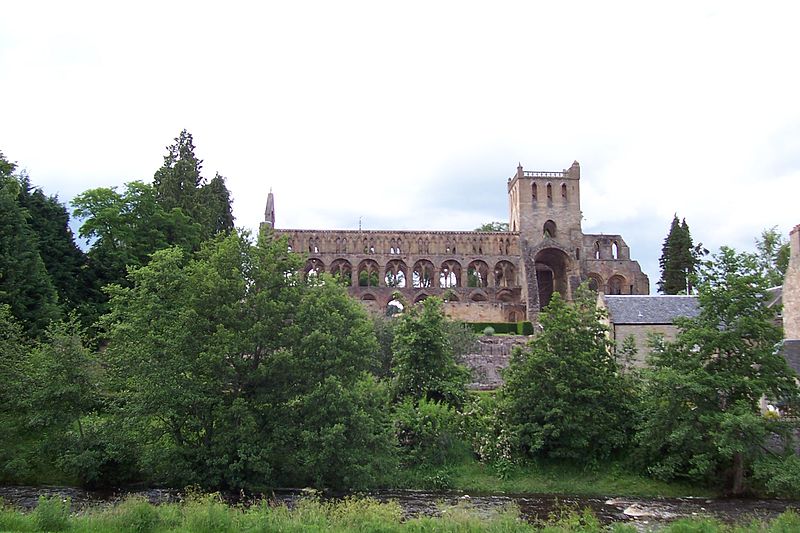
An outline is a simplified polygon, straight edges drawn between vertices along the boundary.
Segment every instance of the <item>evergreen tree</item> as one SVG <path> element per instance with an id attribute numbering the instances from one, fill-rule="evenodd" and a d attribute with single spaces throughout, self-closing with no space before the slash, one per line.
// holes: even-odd
<path id="1" fill-rule="evenodd" d="M 661 257 L 659 261 L 661 273 L 661 277 L 658 283 L 659 292 L 670 295 L 692 292 L 692 278 L 695 272 L 698 256 L 703 253 L 702 245 L 694 246 L 688 225 L 685 220 L 681 222 L 675 214 L 668 235 L 664 240 Z"/>
<path id="2" fill-rule="evenodd" d="M 45 196 L 41 189 L 32 187 L 28 176 L 23 173 L 19 177 L 21 188 L 18 199 L 21 206 L 27 210 L 29 215 L 28 222 L 37 237 L 39 253 L 58 293 L 60 304 L 65 311 L 75 310 L 83 307 L 97 295 L 88 271 L 87 257 L 76 244 L 69 223 L 69 215 L 65 206 L 58 201 L 57 197 Z"/>
<path id="3" fill-rule="evenodd" d="M 217 173 L 209 183 L 201 175 L 202 161 L 196 157 L 192 134 L 183 129 L 175 140 L 175 144 L 168 146 L 163 166 L 155 173 L 153 184 L 156 194 L 156 201 L 166 211 L 178 208 L 194 222 L 200 224 L 204 240 L 220 232 L 227 232 L 233 229 L 233 220 L 230 196 L 223 177 Z"/>
<path id="4" fill-rule="evenodd" d="M 790 252 L 789 248 L 789 244 L 778 231 L 776 226 L 772 226 L 774 227 L 762 230 L 761 237 L 756 239 L 757 258 L 760 268 L 770 287 L 782 285 L 788 265 Z"/>
<path id="5" fill-rule="evenodd" d="M 12 174 L 17 166 L 9 162 L 0 154 L 0 246 L 0 304 L 4 303 L 8 304 L 14 317 L 22 323 L 28 334 L 35 336 L 42 334 L 51 320 L 58 318 L 59 314 L 56 291 L 40 254 L 36 234 L 29 224 L 29 213 L 18 203 L 22 187 L 17 179 Z"/>

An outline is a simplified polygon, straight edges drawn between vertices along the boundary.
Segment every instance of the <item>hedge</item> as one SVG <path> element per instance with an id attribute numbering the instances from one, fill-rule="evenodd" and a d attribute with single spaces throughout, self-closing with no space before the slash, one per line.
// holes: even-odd
<path id="1" fill-rule="evenodd" d="M 532 335 L 534 332 L 533 324 L 529 321 L 522 321 L 518 322 L 470 322 L 466 323 L 472 330 L 478 334 L 482 334 L 487 327 L 492 327 L 496 334 L 527 335 Z"/>

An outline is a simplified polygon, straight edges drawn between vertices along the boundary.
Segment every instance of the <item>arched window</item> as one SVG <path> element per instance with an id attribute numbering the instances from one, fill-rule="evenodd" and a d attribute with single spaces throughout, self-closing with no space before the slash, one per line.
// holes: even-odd
<path id="1" fill-rule="evenodd" d="M 551 220 L 547 220 L 543 227 L 543 238 L 556 238 L 556 226 L 555 222 Z"/>
<path id="2" fill-rule="evenodd" d="M 561 183 L 561 195 L 562 199 L 567 200 L 567 188 L 566 184 Z"/>
<path id="3" fill-rule="evenodd" d="M 489 269 L 487 264 L 483 261 L 477 260 L 470 263 L 468 266 L 467 278 L 469 287 L 478 287 L 483 288 L 488 287 L 488 273 Z"/>
<path id="4" fill-rule="evenodd" d="M 347 240 L 346 238 L 342 238 L 342 253 L 347 253 Z"/>
<path id="5" fill-rule="evenodd" d="M 552 186 L 549 182 L 546 187 L 548 201 L 551 201 L 552 199 Z"/>
<path id="6" fill-rule="evenodd" d="M 415 288 L 429 288 L 434 286 L 434 264 L 427 260 L 419 260 L 414 265 L 412 272 L 412 286 Z"/>
<path id="7" fill-rule="evenodd" d="M 304 275 L 306 279 L 311 278 L 315 278 L 319 276 L 319 274 L 323 273 L 325 268 L 323 263 L 319 259 L 313 258 L 307 261 L 304 271 Z"/>
<path id="8" fill-rule="evenodd" d="M 625 278 L 619 275 L 614 275 L 609 279 L 608 284 L 608 289 L 607 293 L 611 295 L 619 295 L 623 294 L 623 287 L 625 287 Z"/>
<path id="9" fill-rule="evenodd" d="M 517 287 L 516 270 L 513 264 L 507 261 L 500 261 L 495 265 L 494 273 L 495 287 Z"/>
<path id="10" fill-rule="evenodd" d="M 532 198 L 534 202 L 538 200 L 537 196 L 538 192 L 538 188 L 536 183 L 532 183 L 531 190 L 532 188 Z"/>
<path id="11" fill-rule="evenodd" d="M 440 269 L 439 284 L 441 288 L 461 287 L 461 265 L 456 261 L 450 260 L 442 264 Z"/>
<path id="12" fill-rule="evenodd" d="M 396 259 L 389 262 L 386 267 L 384 279 L 386 286 L 391 287 L 402 288 L 406 288 L 406 265 L 400 260 Z"/>
<path id="13" fill-rule="evenodd" d="M 619 257 L 619 248 L 618 244 L 615 240 L 612 244 L 612 255 L 613 259 L 618 259 Z"/>
<path id="14" fill-rule="evenodd" d="M 344 259 L 338 259 L 331 264 L 330 271 L 331 275 L 338 279 L 340 283 L 346 286 L 352 286 L 352 266 L 350 262 Z"/>
<path id="15" fill-rule="evenodd" d="M 580 260 L 580 248 L 576 248 L 575 251 L 575 255 L 577 260 Z"/>
<path id="16" fill-rule="evenodd" d="M 596 259 L 600 259 L 600 246 L 599 241 L 596 241 L 594 245 L 594 258 Z"/>
<path id="17" fill-rule="evenodd" d="M 379 267 L 377 262 L 373 260 L 364 260 L 359 264 L 358 271 L 358 285 L 362 287 L 369 286 L 379 286 Z"/>

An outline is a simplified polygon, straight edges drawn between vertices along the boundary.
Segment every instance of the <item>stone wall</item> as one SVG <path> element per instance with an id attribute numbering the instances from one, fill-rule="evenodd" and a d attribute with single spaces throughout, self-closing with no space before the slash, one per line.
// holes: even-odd
<path id="1" fill-rule="evenodd" d="M 473 371 L 473 380 L 468 387 L 478 390 L 492 390 L 501 386 L 503 382 L 501 373 L 508 365 L 512 351 L 515 346 L 524 346 L 530 338 L 526 336 L 486 336 L 479 338 L 476 352 L 465 356 L 462 362 Z"/>
<path id="2" fill-rule="evenodd" d="M 662 336 L 667 340 L 671 341 L 675 339 L 679 329 L 675 325 L 667 324 L 622 324 L 613 326 L 613 336 L 618 346 L 621 346 L 626 337 L 631 336 L 635 339 L 637 354 L 632 366 L 641 367 L 645 366 L 645 361 L 650 352 L 649 341 L 650 334 L 657 334 Z"/>
<path id="3" fill-rule="evenodd" d="M 782 291 L 784 338 L 794 340 L 800 339 L 800 225 L 794 227 L 790 234 L 790 259 L 789 266 L 787 270 Z"/>

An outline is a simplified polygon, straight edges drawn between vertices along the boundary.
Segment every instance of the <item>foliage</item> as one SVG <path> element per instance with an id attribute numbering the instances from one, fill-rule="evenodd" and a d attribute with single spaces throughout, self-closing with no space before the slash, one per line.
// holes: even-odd
<path id="1" fill-rule="evenodd" d="M 769 298 L 767 281 L 761 274 L 756 257 L 750 254 L 737 254 L 733 249 L 723 248 L 720 253 L 701 265 L 698 278 L 699 317 L 678 321 L 680 332 L 674 342 L 665 342 L 650 358 L 651 369 L 645 372 L 646 383 L 638 441 L 645 454 L 649 471 L 658 478 L 669 479 L 680 477 L 696 480 L 709 480 L 726 473 L 730 476 L 729 486 L 736 494 L 744 489 L 744 477 L 748 468 L 761 453 L 764 437 L 776 424 L 759 414 L 759 400 L 764 397 L 795 403 L 798 394 L 795 377 L 784 359 L 774 348 L 781 338 L 780 329 L 773 324 L 774 310 L 765 306 Z"/>
<path id="2" fill-rule="evenodd" d="M 474 230 L 480 232 L 505 232 L 509 231 L 509 223 L 503 222 L 492 221 L 483 224 Z"/>
<path id="3" fill-rule="evenodd" d="M 707 253 L 700 244 L 694 247 L 688 225 L 685 220 L 680 222 L 675 214 L 668 235 L 665 239 L 662 248 L 662 254 L 659 260 L 661 275 L 658 285 L 659 292 L 670 295 L 679 294 L 691 294 L 693 290 L 692 280 L 699 258 Z"/>
<path id="4" fill-rule="evenodd" d="M 213 179 L 208 182 L 201 176 L 202 161 L 196 158 L 192 134 L 183 129 L 175 140 L 175 144 L 168 146 L 162 167 L 155 173 L 153 184 L 156 194 L 157 203 L 167 212 L 178 209 L 200 227 L 202 239 L 207 239 L 220 232 L 230 232 L 233 228 L 233 219 L 229 192 L 222 176 L 217 173 Z"/>
<path id="5" fill-rule="evenodd" d="M 454 357 L 452 345 L 445 331 L 447 326 L 440 299 L 432 297 L 412 307 L 404 313 L 396 327 L 393 345 L 393 366 L 395 394 L 398 399 L 410 397 L 416 400 L 424 398 L 443 402 L 455 406 L 461 405 L 465 398 L 465 389 L 469 376 L 469 371 L 457 363 Z"/>
<path id="6" fill-rule="evenodd" d="M 194 483 L 207 487 L 262 489 L 275 484 L 312 484 L 339 488 L 372 483 L 390 450 L 391 434 L 386 406 L 388 399 L 385 389 L 364 375 L 373 366 L 377 344 L 364 311 L 338 285 L 327 278 L 305 282 L 298 274 L 301 258 L 287 252 L 286 244 L 264 234 L 256 247 L 244 235 L 234 234 L 208 242 L 194 258 L 176 247 L 156 252 L 148 265 L 131 271 L 129 287 L 111 287 L 110 314 L 104 319 L 109 339 L 107 352 L 114 393 L 120 401 L 120 415 L 134 423 L 142 451 L 142 466 L 157 479 L 179 486 Z"/>
<path id="7" fill-rule="evenodd" d="M 475 396 L 464 409 L 462 420 L 462 431 L 470 442 L 474 453 L 480 461 L 491 465 L 502 478 L 507 478 L 514 468 L 513 446 L 511 440 L 511 434 L 506 423 L 506 415 L 501 409 L 501 405 L 495 394 Z"/>
<path id="8" fill-rule="evenodd" d="M 782 285 L 786 271 L 788 267 L 790 251 L 789 244 L 777 230 L 777 225 L 763 230 L 760 237 L 756 239 L 757 260 L 763 276 L 767 279 L 767 284 L 771 287 Z"/>
<path id="9" fill-rule="evenodd" d="M 51 320 L 58 319 L 60 312 L 57 303 L 57 294 L 39 251 L 39 244 L 35 232 L 29 223 L 30 216 L 28 212 L 19 202 L 22 186 L 12 174 L 15 166 L 4 159 L 0 154 L 4 174 L 0 176 L 0 303 L 9 305 L 13 316 L 19 321 L 29 335 L 36 336 L 43 334 Z"/>
<path id="10" fill-rule="evenodd" d="M 424 465 L 439 466 L 457 461 L 462 454 L 465 445 L 460 440 L 459 415 L 454 408 L 444 403 L 422 399 L 415 403 L 411 398 L 407 398 L 395 406 L 394 420 L 395 430 L 400 447 L 402 461 L 405 466 Z"/>
<path id="11" fill-rule="evenodd" d="M 584 285 L 579 291 L 574 304 L 568 304 L 556 292 L 541 316 L 542 332 L 531 340 L 527 348 L 515 350 L 504 376 L 505 384 L 500 392 L 502 405 L 518 451 L 529 457 L 565 458 L 581 462 L 605 459 L 627 444 L 631 417 L 631 395 L 629 383 L 621 374 L 612 352 L 606 329 L 601 323 L 602 311 L 597 308 L 591 292 Z"/>
<path id="12" fill-rule="evenodd" d="M 762 455 L 755 460 L 753 467 L 753 481 L 757 488 L 763 493 L 773 497 L 790 498 L 800 498 L 800 457 L 792 452 L 783 456 Z"/>
<path id="13" fill-rule="evenodd" d="M 69 523 L 71 500 L 68 498 L 63 499 L 58 496 L 54 496 L 50 498 L 44 496 L 40 496 L 36 507 L 33 513 L 33 520 L 37 528 L 41 531 L 53 532 L 65 530 L 69 528 Z"/>

